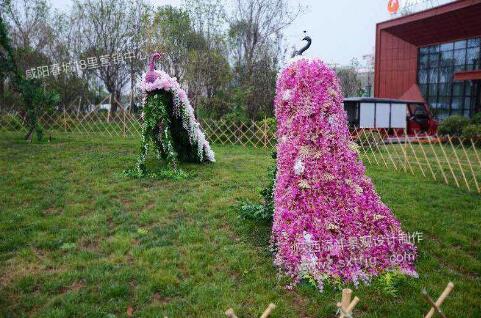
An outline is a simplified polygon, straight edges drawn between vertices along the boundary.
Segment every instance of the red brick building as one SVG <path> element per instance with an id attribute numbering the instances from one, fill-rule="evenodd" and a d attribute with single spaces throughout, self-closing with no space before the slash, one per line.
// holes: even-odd
<path id="1" fill-rule="evenodd" d="M 436 118 L 443 119 L 450 115 L 458 114 L 470 117 L 476 112 L 481 112 L 481 0 L 458 0 L 444 5 L 377 24 L 376 38 L 374 96 L 381 98 L 391 98 L 413 100 L 422 100 L 428 103 Z"/>

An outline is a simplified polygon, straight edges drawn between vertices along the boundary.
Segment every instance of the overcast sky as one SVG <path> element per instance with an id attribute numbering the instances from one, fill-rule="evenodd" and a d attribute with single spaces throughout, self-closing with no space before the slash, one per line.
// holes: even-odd
<path id="1" fill-rule="evenodd" d="M 304 55 L 319 57 L 329 63 L 347 65 L 353 57 L 357 57 L 362 64 L 364 55 L 373 53 L 375 44 L 375 24 L 391 18 L 387 10 L 388 0 L 301 0 L 307 9 L 286 32 L 286 40 L 290 53 L 292 45 L 302 47 L 303 30 L 306 30 L 313 40 L 312 46 Z M 151 4 L 158 5 L 169 4 L 177 6 L 182 5 L 182 0 L 150 0 Z M 55 7 L 62 10 L 68 9 L 70 0 L 50 0 Z M 442 4 L 450 0 L 400 0 L 401 7 L 408 1 L 423 1 Z"/>

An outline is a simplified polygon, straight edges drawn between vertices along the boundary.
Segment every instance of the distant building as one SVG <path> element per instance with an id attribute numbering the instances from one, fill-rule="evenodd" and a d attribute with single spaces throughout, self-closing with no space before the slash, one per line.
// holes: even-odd
<path id="1" fill-rule="evenodd" d="M 359 68 L 357 71 L 357 77 L 361 83 L 361 86 L 364 91 L 364 95 L 365 97 L 369 97 L 373 96 L 373 85 L 374 73 L 372 69 L 366 68 Z"/>
<path id="2" fill-rule="evenodd" d="M 451 115 L 457 114 L 470 117 L 475 113 L 481 111 L 481 0 L 458 0 L 447 4 L 377 24 L 376 38 L 374 86 L 374 96 L 380 98 L 394 98 L 411 100 L 424 101 L 428 103 L 436 118 L 441 120 Z"/>

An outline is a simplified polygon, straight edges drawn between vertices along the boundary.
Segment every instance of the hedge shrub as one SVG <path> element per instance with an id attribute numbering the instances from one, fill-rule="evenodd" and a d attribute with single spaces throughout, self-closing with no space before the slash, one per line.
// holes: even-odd
<path id="1" fill-rule="evenodd" d="M 438 130 L 439 134 L 444 135 L 459 136 L 462 134 L 463 128 L 464 128 L 469 124 L 469 120 L 466 117 L 458 115 L 452 115 L 440 123 Z"/>
<path id="2" fill-rule="evenodd" d="M 463 128 L 461 137 L 468 139 L 480 138 L 481 136 L 481 124 L 470 124 Z"/>
<path id="3" fill-rule="evenodd" d="M 479 113 L 474 114 L 471 120 L 471 124 L 476 125 L 481 125 L 481 112 L 477 112 Z"/>

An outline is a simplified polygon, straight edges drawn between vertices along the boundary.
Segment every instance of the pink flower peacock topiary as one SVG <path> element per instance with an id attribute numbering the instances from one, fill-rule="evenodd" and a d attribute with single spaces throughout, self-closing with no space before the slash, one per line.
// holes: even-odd
<path id="1" fill-rule="evenodd" d="M 163 71 L 155 70 L 155 62 L 162 56 L 158 53 L 154 53 L 151 58 L 148 72 L 144 75 L 141 85 L 143 93 L 142 132 L 141 147 L 136 169 L 125 171 L 129 175 L 139 177 L 157 175 L 147 172 L 146 159 L 149 143 L 152 143 L 159 159 L 164 158 L 168 165 L 169 171 L 164 171 L 162 175 L 173 177 L 181 177 L 186 175 L 177 167 L 177 161 L 192 162 L 215 162 L 215 156 L 198 121 L 195 117 L 194 110 L 189 101 L 186 93 L 181 87 L 176 78 L 171 77 Z"/>
<path id="2" fill-rule="evenodd" d="M 338 80 L 334 72 L 318 59 L 298 58 L 292 60 L 280 73 L 277 83 L 275 106 L 277 122 L 277 174 L 274 195 L 275 206 L 271 241 L 275 256 L 274 264 L 285 274 L 292 278 L 292 286 L 305 277 L 314 279 L 321 291 L 327 279 L 350 283 L 368 282 L 372 278 L 385 272 L 396 270 L 417 278 L 414 263 L 416 248 L 401 229 L 400 223 L 378 196 L 371 181 L 365 174 L 365 169 L 350 138 Z"/>

